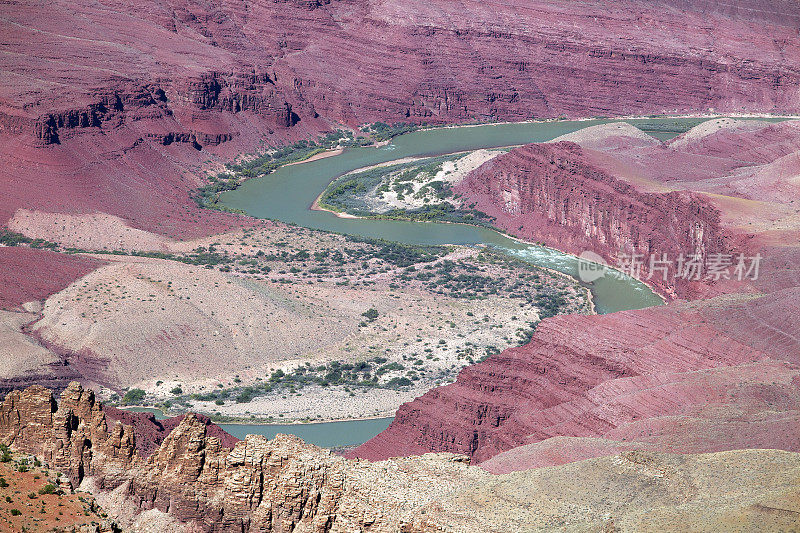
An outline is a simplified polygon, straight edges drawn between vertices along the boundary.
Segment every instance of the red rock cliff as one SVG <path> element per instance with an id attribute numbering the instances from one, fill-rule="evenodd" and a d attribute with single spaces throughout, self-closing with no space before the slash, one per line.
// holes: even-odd
<path id="1" fill-rule="evenodd" d="M 800 111 L 800 47 L 795 6 L 783 0 L 725 2 L 631 1 L 574 3 L 563 0 L 505 2 L 487 7 L 486 2 L 390 2 L 379 0 L 276 2 L 267 0 L 202 3 L 168 0 L 143 3 L 118 1 L 42 3 L 26 0 L 3 4 L 0 30 L 4 36 L 2 68 L 9 80 L 0 94 L 0 162 L 11 178 L 0 183 L 0 223 L 20 207 L 62 212 L 105 212 L 126 218 L 135 226 L 179 237 L 223 230 L 230 217 L 198 216 L 186 192 L 197 185 L 196 166 L 254 151 L 261 146 L 312 135 L 339 122 L 355 125 L 376 120 L 446 122 L 470 120 L 692 111 Z"/>
<path id="2" fill-rule="evenodd" d="M 455 189 L 464 195 L 465 203 L 477 203 L 476 208 L 494 217 L 494 224 L 516 236 L 577 254 L 589 250 L 599 253 L 612 265 L 617 265 L 621 255 L 641 254 L 642 266 L 641 279 L 648 278 L 649 257 L 661 258 L 663 254 L 673 262 L 682 254 L 687 257 L 696 254 L 704 258 L 713 253 L 729 253 L 729 245 L 720 224 L 720 212 L 701 197 L 687 192 L 645 193 L 603 171 L 584 157 L 583 150 L 570 141 L 550 144 L 533 144 L 518 148 L 497 157 L 470 173 Z M 692 283 L 679 277 L 675 279 L 674 268 L 665 280 L 662 272 L 654 271 L 650 281 L 664 292 L 685 296 L 690 293 Z"/>
<path id="3" fill-rule="evenodd" d="M 587 437 L 642 443 L 672 452 L 701 452 L 743 448 L 773 448 L 800 451 L 800 347 L 795 339 L 770 356 L 749 345 L 755 335 L 742 335 L 742 327 L 778 336 L 778 325 L 785 327 L 784 318 L 752 311 L 763 306 L 775 307 L 775 295 L 742 307 L 718 302 L 707 311 L 699 312 L 673 306 L 599 316 L 565 316 L 543 320 L 528 345 L 504 351 L 484 362 L 464 369 L 453 384 L 435 389 L 400 408 L 389 428 L 357 449 L 349 456 L 375 459 L 437 450 L 468 454 L 476 461 L 484 461 L 503 451 L 558 436 Z M 796 291 L 782 294 L 779 299 L 790 303 L 796 296 Z M 561 462 L 579 459 L 565 451 Z M 520 468 L 543 465 L 523 463 Z M 738 320 L 739 328 L 731 328 L 732 322 Z"/>

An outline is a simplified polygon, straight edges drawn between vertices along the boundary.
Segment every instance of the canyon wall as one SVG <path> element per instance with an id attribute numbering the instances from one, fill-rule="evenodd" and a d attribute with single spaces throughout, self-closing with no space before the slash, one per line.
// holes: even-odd
<path id="1" fill-rule="evenodd" d="M 620 250 L 662 254 L 697 248 L 704 253 L 732 251 L 736 245 L 763 256 L 758 275 L 744 283 L 721 279 L 691 302 L 674 301 L 663 307 L 598 316 L 569 316 L 542 320 L 528 345 L 504 351 L 462 371 L 456 381 L 402 406 L 389 429 L 350 453 L 352 457 L 378 458 L 440 450 L 467 454 L 491 471 L 502 472 L 551 465 L 633 449 L 659 450 L 684 453 L 745 448 L 798 449 L 800 344 L 796 335 L 800 229 L 793 194 L 780 193 L 797 181 L 791 167 L 769 176 L 765 169 L 798 153 L 797 121 L 775 124 L 725 120 L 709 121 L 663 145 L 624 123 L 598 126 L 567 135 L 571 140 L 523 146 L 490 161 L 467 176 L 457 189 L 510 233 L 575 252 L 590 248 L 611 257 Z M 680 296 L 696 296 L 700 286 L 659 287 Z M 742 176 L 762 176 L 741 188 Z"/>
<path id="2" fill-rule="evenodd" d="M 633 186 L 605 172 L 588 160 L 580 146 L 569 141 L 549 144 L 531 144 L 496 157 L 469 174 L 454 190 L 463 195 L 463 201 L 495 218 L 493 224 L 516 236 L 575 254 L 590 250 L 601 255 L 612 265 L 626 264 L 629 274 L 641 271 L 636 277 L 647 279 L 663 293 L 682 296 L 691 295 L 692 285 L 701 281 L 675 277 L 674 269 L 667 275 L 655 268 L 651 271 L 650 257 L 675 259 L 697 255 L 704 263 L 710 254 L 731 253 L 730 247 L 720 223 L 720 212 L 702 198 L 689 192 L 677 191 L 662 193 L 640 192 Z M 639 255 L 636 266 L 629 258 Z"/>
<path id="3" fill-rule="evenodd" d="M 767 354 L 749 345 L 747 339 L 769 333 L 776 336 L 783 317 L 753 316 L 753 309 L 761 308 L 757 299 L 745 311 L 735 298 L 706 304 L 678 305 L 599 316 L 563 316 L 541 321 L 529 345 L 511 349 L 461 371 L 455 383 L 432 390 L 400 408 L 389 428 L 348 455 L 376 460 L 392 456 L 418 454 L 434 450 L 468 454 L 477 462 L 485 461 L 502 452 L 562 436 L 612 440 L 614 445 L 596 446 L 594 452 L 562 446 L 559 453 L 527 449 L 532 457 L 524 457 L 525 448 L 519 448 L 500 471 L 545 466 L 618 451 L 628 446 L 674 452 L 691 453 L 746 448 L 771 448 L 800 451 L 800 345 L 783 343 L 780 352 Z M 794 295 L 786 292 L 781 299 L 788 304 Z M 773 303 L 777 295 L 764 297 Z M 742 335 L 744 330 L 758 334 Z"/>
<path id="4" fill-rule="evenodd" d="M 793 112 L 800 110 L 800 46 L 793 7 L 782 0 L 701 3 L 624 1 L 584 3 L 579 10 L 565 0 L 507 2 L 487 9 L 485 2 L 461 2 L 456 11 L 447 3 L 352 0 L 317 2 L 232 1 L 213 5 L 160 0 L 146 4 L 115 1 L 44 4 L 23 0 L 2 5 L 3 56 L 0 63 L 9 80 L 0 93 L 0 161 L 9 178 L 0 182 L 0 223 L 8 220 L 17 209 L 118 215 L 138 228 L 173 236 L 208 234 L 242 223 L 234 217 L 199 212 L 187 195 L 200 182 L 198 170 L 215 169 L 235 156 L 303 137 L 343 124 L 352 126 L 378 120 L 445 122 L 699 111 Z"/>
<path id="5" fill-rule="evenodd" d="M 764 111 L 800 109 L 795 8 L 783 0 L 703 3 L 626 1 L 585 3 L 577 10 L 567 1 L 511 1 L 490 10 L 482 2 L 462 2 L 457 12 L 431 2 L 411 1 L 399 6 L 387 1 L 279 2 L 230 2 L 223 5 L 189 4 L 180 0 L 160 0 L 143 9 L 136 3 L 60 4 L 54 13 L 31 1 L 16 2 L 5 7 L 9 38 L 4 47 L 20 55 L 5 60 L 18 83 L 4 94 L 3 129 L 16 133 L 28 128 L 43 144 L 58 142 L 73 130 L 111 126 L 127 118 L 156 119 L 174 115 L 180 120 L 188 119 L 186 131 L 220 117 L 203 111 L 262 116 L 262 126 L 284 128 L 319 115 L 331 121 L 399 120 L 404 118 L 449 121 L 478 118 L 517 119 L 539 116 L 614 114 L 708 109 Z M 72 61 L 77 68 L 66 68 L 36 56 L 36 50 L 59 42 L 55 55 Z M 47 72 L 59 79 L 63 89 L 54 95 L 49 84 L 33 76 Z M 65 41 L 58 36 L 79 35 L 85 39 Z"/>
<path id="6" fill-rule="evenodd" d="M 700 531 L 774 529 L 791 530 L 799 525 L 796 511 L 800 454 L 765 450 L 682 456 L 632 450 L 558 467 L 495 475 L 466 464 L 463 455 L 437 454 L 372 463 L 344 459 L 282 434 L 271 440 L 251 436 L 229 449 L 209 434 L 209 425 L 191 414 L 183 419 L 147 459 L 137 454 L 135 442 L 140 434 L 130 426 L 112 423 L 88 392 L 73 384 L 62 395 L 57 405 L 49 391 L 38 386 L 11 393 L 0 408 L 0 443 L 10 443 L 16 459 L 32 453 L 45 460 L 44 468 L 52 472 L 60 469 L 84 490 L 90 490 L 102 509 L 126 531 L 317 532 L 419 533 L 493 531 L 643 531 Z M 565 439 L 559 449 L 572 449 L 586 439 Z"/>

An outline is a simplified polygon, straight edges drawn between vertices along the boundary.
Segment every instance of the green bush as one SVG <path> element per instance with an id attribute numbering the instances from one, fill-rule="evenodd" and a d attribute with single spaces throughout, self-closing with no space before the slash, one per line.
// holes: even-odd
<path id="1" fill-rule="evenodd" d="M 11 511 L 10 511 L 12 516 L 20 516 L 22 512 L 17 509 L 11 509 Z"/>
<path id="2" fill-rule="evenodd" d="M 37 491 L 41 495 L 50 494 L 54 494 L 56 491 L 56 487 L 52 484 L 49 483 L 44 486 Z"/>
<path id="3" fill-rule="evenodd" d="M 360 315 L 368 319 L 371 323 L 372 322 L 378 318 L 379 314 L 377 310 L 373 308 L 371 308 Z"/>
<path id="4" fill-rule="evenodd" d="M 386 384 L 387 387 L 400 387 L 409 386 L 413 384 L 411 380 L 405 377 L 395 377 L 388 381 Z"/>
<path id="5" fill-rule="evenodd" d="M 127 391 L 123 397 L 122 401 L 124 405 L 141 404 L 145 397 L 145 390 L 134 388 Z"/>

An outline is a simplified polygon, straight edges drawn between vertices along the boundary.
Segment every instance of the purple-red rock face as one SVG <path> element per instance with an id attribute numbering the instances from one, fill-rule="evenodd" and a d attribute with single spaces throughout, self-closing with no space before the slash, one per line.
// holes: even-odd
<path id="1" fill-rule="evenodd" d="M 633 1 L 575 3 L 564 0 L 539 1 L 517 0 L 489 6 L 484 2 L 402 2 L 356 0 L 313 2 L 235 1 L 218 4 L 165 0 L 143 3 L 118 1 L 38 3 L 26 0 L 3 5 L 1 66 L 9 81 L 0 93 L 0 162 L 9 177 L 0 183 L 0 223 L 20 207 L 62 212 L 104 212 L 120 216 L 137 227 L 176 236 L 214 233 L 236 223 L 231 216 L 199 214 L 187 196 L 197 166 L 256 150 L 263 140 L 274 143 L 310 135 L 341 122 L 354 125 L 375 120 L 449 122 L 479 119 L 519 120 L 534 117 L 585 116 L 692 111 L 800 111 L 800 39 L 796 33 L 797 9 L 787 0 L 694 3 L 676 0 L 660 3 Z"/>
<path id="2" fill-rule="evenodd" d="M 784 317 L 771 317 L 752 313 L 759 301 L 744 306 L 722 300 L 710 306 L 658 308 L 599 316 L 566 316 L 544 320 L 528 345 L 508 350 L 484 362 L 464 369 L 453 384 L 435 389 L 400 408 L 390 428 L 348 455 L 370 459 L 423 453 L 434 450 L 468 454 L 479 463 L 505 451 L 508 455 L 493 471 L 509 471 L 566 462 L 624 450 L 628 446 L 684 453 L 750 448 L 771 448 L 800 451 L 800 351 L 797 339 L 785 343 L 777 354 L 768 354 L 750 345 L 773 323 L 774 337 L 784 325 Z M 555 454 L 544 447 L 512 449 L 561 436 L 596 438 L 614 441 L 594 452 L 565 449 Z M 764 297 L 774 309 L 776 297 L 787 303 L 796 297 L 788 292 Z M 756 333 L 748 340 L 742 333 L 745 329 Z M 725 330 L 739 331 L 736 339 Z M 738 319 L 738 328 L 729 327 Z"/>
<path id="3" fill-rule="evenodd" d="M 639 254 L 643 259 L 642 276 L 647 278 L 650 256 L 674 258 L 696 254 L 705 259 L 709 254 L 730 252 L 720 221 L 719 211 L 702 198 L 689 192 L 645 193 L 603 171 L 587 159 L 582 148 L 570 141 L 550 144 L 533 144 L 518 148 L 497 157 L 472 172 L 457 186 L 456 191 L 463 194 L 466 203 L 476 203 L 476 208 L 494 217 L 494 224 L 523 239 L 539 242 L 576 254 L 588 249 L 598 253 L 616 265 L 621 255 Z M 651 281 L 663 291 L 685 297 L 691 284 L 688 280 L 660 275 L 656 271 Z"/>
<path id="4" fill-rule="evenodd" d="M 800 194 L 800 186 L 794 178 L 800 171 L 800 120 L 791 120 L 774 123 L 752 120 L 713 119 L 663 144 L 635 136 L 630 126 L 618 124 L 591 127 L 564 137 L 579 143 L 584 149 L 584 157 L 590 164 L 648 190 L 671 189 L 710 193 L 717 195 L 709 200 L 720 203 L 721 208 L 736 211 L 735 206 L 726 203 L 719 195 L 780 204 L 789 202 Z M 763 216 L 769 212 L 769 208 L 760 210 Z"/>
<path id="5" fill-rule="evenodd" d="M 84 257 L 60 254 L 51 251 L 19 247 L 0 247 L 0 262 L 3 266 L 0 271 L 0 309 L 19 310 L 22 304 L 34 300 L 41 300 L 63 289 L 75 280 L 87 274 L 102 264 L 102 261 Z"/>

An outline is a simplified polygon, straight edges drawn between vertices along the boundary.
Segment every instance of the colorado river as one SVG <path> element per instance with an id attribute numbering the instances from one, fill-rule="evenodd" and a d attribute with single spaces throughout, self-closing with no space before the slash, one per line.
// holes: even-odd
<path id="1" fill-rule="evenodd" d="M 391 422 L 393 418 L 378 418 L 374 419 L 351 420 L 319 423 L 297 424 L 255 424 L 223 423 L 217 424 L 230 434 L 240 439 L 244 439 L 248 434 L 262 435 L 270 439 L 279 433 L 296 435 L 306 442 L 327 448 L 358 445 L 365 442 L 387 428 Z M 150 413 L 159 421 L 167 418 L 161 410 L 155 408 L 141 407 L 125 407 L 126 411 Z"/>
<path id="2" fill-rule="evenodd" d="M 388 427 L 393 419 L 389 418 L 379 418 L 377 419 L 351 420 L 344 421 L 302 424 L 277 424 L 263 425 L 241 424 L 219 424 L 223 429 L 235 437 L 243 439 L 249 434 L 263 435 L 270 439 L 279 433 L 296 435 L 306 442 L 327 448 L 358 445 L 367 441 Z"/>
<path id="3" fill-rule="evenodd" d="M 221 203 L 228 207 L 239 209 L 253 216 L 278 220 L 310 228 L 411 244 L 435 244 L 486 245 L 540 266 L 550 268 L 573 276 L 577 274 L 577 258 L 551 249 L 522 243 L 488 228 L 458 224 L 341 218 L 329 212 L 311 210 L 310 206 L 332 180 L 355 169 L 407 157 L 430 156 L 455 152 L 547 141 L 567 133 L 608 121 L 594 120 L 590 121 L 566 121 L 539 123 L 515 123 L 456 128 L 443 128 L 410 133 L 396 138 L 388 146 L 352 148 L 339 155 L 301 164 L 283 167 L 269 175 L 245 181 L 238 189 L 221 194 Z M 630 277 L 607 276 L 594 282 L 591 288 L 597 313 L 603 313 L 642 308 L 660 304 L 662 300 L 644 284 Z M 656 119 L 646 119 L 647 123 L 655 123 Z"/>
<path id="4" fill-rule="evenodd" d="M 458 224 L 341 218 L 330 212 L 311 210 L 310 206 L 332 180 L 353 170 L 406 157 L 433 156 L 455 152 L 547 141 L 567 133 L 609 121 L 595 120 L 504 124 L 457 128 L 444 128 L 411 133 L 395 138 L 388 146 L 351 148 L 336 156 L 281 168 L 269 175 L 247 181 L 236 190 L 223 193 L 220 201 L 228 207 L 241 210 L 253 216 L 278 220 L 310 228 L 411 244 L 444 245 L 486 245 L 534 264 L 576 276 L 578 262 L 576 257 L 552 249 L 522 243 L 488 228 Z M 275 425 L 265 426 L 241 424 L 223 425 L 226 430 L 240 438 L 250 432 L 272 437 L 277 432 L 292 433 L 321 446 L 346 446 L 364 442 L 387 427 L 392 419 L 378 419 L 299 425 Z M 604 313 L 660 305 L 661 299 L 644 284 L 630 277 L 607 276 L 598 280 L 590 287 L 597 312 Z M 659 120 L 649 119 L 630 123 L 644 122 L 653 123 Z M 661 133 L 658 137 L 664 140 L 669 134 Z"/>

